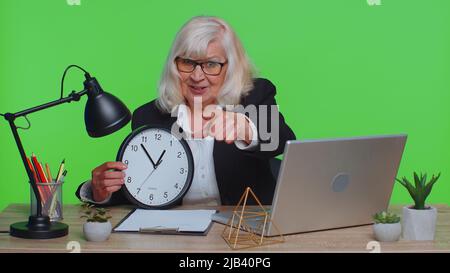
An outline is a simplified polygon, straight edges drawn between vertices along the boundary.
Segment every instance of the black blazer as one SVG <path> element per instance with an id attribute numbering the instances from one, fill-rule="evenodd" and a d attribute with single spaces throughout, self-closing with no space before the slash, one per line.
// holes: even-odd
<path id="1" fill-rule="evenodd" d="M 222 205 L 236 205 L 247 186 L 250 187 L 263 204 L 271 204 L 276 184 L 276 179 L 272 174 L 269 161 L 272 158 L 283 153 L 286 141 L 295 139 L 295 135 L 286 123 L 283 116 L 279 112 L 279 144 L 277 149 L 273 151 L 261 151 L 260 147 L 262 143 L 269 143 L 271 140 L 262 140 L 259 131 L 259 125 L 260 119 L 258 110 L 258 124 L 253 121 L 258 130 L 259 145 L 253 151 L 244 151 L 239 149 L 233 144 L 226 144 L 225 142 L 215 141 L 214 145 L 213 154 L 216 178 L 221 199 Z M 167 113 L 163 113 L 155 106 L 155 100 L 141 106 L 134 111 L 132 119 L 132 129 L 134 130 L 144 125 L 151 124 L 156 124 L 170 129 L 176 118 Z M 254 80 L 254 87 L 247 96 L 243 97 L 240 102 L 244 107 L 248 105 L 254 105 L 258 108 L 259 105 L 276 105 L 275 96 L 276 92 L 276 88 L 269 80 L 260 78 Z M 113 193 L 111 200 L 107 205 L 112 205 L 128 203 L 121 191 Z M 272 118 L 270 114 L 270 108 L 268 108 L 267 131 L 270 132 L 270 121 Z M 79 198 L 80 185 L 76 193 L 77 197 Z M 252 199 L 249 204 L 254 204 Z"/>

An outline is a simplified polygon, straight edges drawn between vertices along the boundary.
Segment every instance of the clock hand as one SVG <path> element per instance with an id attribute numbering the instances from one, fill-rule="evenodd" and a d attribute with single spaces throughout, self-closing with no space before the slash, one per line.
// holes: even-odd
<path id="1" fill-rule="evenodd" d="M 155 167 L 144 180 L 142 184 L 140 185 L 139 189 L 143 188 L 142 187 L 147 181 L 156 169 Z"/>
<path id="2" fill-rule="evenodd" d="M 166 151 L 165 149 L 160 156 L 156 164 L 156 167 L 160 165 L 162 162 L 162 158 L 164 155 Z"/>
<path id="3" fill-rule="evenodd" d="M 162 164 L 162 160 L 161 160 L 158 165 L 155 166 L 155 167 L 144 180 L 138 189 L 139 189 L 139 192 L 142 187 L 147 181 L 151 176 L 156 169 L 161 162 Z"/>
<path id="4" fill-rule="evenodd" d="M 154 169 L 156 169 L 157 164 L 155 164 L 148 152 L 142 143 L 141 142 L 141 147 L 142 147 L 145 153 L 151 162 Z"/>

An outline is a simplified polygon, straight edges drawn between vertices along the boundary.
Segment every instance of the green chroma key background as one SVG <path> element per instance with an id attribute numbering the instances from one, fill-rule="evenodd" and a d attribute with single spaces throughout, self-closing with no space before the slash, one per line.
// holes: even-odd
<path id="1" fill-rule="evenodd" d="M 0 113 L 14 112 L 59 98 L 60 79 L 64 68 L 71 63 L 81 65 L 100 81 L 104 89 L 119 97 L 132 110 L 157 96 L 156 87 L 168 52 L 177 31 L 191 17 L 197 15 L 216 15 L 224 18 L 234 27 L 261 76 L 270 79 L 277 87 L 277 99 L 280 109 L 299 138 L 326 138 L 405 133 L 409 136 L 398 175 L 411 177 L 414 170 L 442 174 L 428 201 L 432 203 L 450 203 L 450 143 L 450 0 L 381 0 L 381 6 L 370 6 L 366 0 L 279 0 L 275 1 L 253 0 L 185 0 L 181 1 L 145 0 L 81 0 L 79 6 L 68 5 L 67 0 L 0 0 Z M 91 169 L 105 161 L 114 160 L 120 144 L 130 131 L 130 125 L 114 134 L 100 139 L 89 138 L 85 131 L 83 118 L 85 98 L 81 102 L 64 105 L 29 115 L 32 129 L 20 132 L 27 153 L 35 152 L 41 161 L 48 162 L 55 174 L 61 159 L 66 158 L 66 166 L 69 171 L 64 188 L 64 203 L 77 203 L 74 193 L 79 184 L 90 177 Z M 12 202 L 29 203 L 29 190 L 26 175 L 7 121 L 3 120 L 0 124 L 1 149 L 0 154 L 0 210 Z M 82 90 L 83 74 L 75 70 L 67 76 L 65 96 L 73 90 Z M 405 189 L 396 183 L 391 204 L 412 203 Z M 25 120 L 18 120 L 17 125 L 26 125 Z"/>

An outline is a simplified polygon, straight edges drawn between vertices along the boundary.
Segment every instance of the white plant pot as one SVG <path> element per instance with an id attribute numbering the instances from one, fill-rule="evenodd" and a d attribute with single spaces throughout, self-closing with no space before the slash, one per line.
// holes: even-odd
<path id="1" fill-rule="evenodd" d="M 377 241 L 386 242 L 391 242 L 398 241 L 401 235 L 402 231 L 401 224 L 399 223 L 390 223 L 382 224 L 384 223 L 373 224 L 373 230 L 375 238 Z"/>
<path id="2" fill-rule="evenodd" d="M 421 210 L 412 209 L 411 207 L 403 207 L 403 215 L 402 219 L 403 233 L 403 239 L 408 240 L 434 240 L 435 233 L 435 229 L 437 217 L 437 209 L 433 207 L 429 207 L 429 209 Z"/>
<path id="3" fill-rule="evenodd" d="M 112 228 L 110 221 L 109 221 L 101 223 L 99 222 L 88 222 L 84 223 L 83 228 L 83 232 L 86 239 L 86 240 L 91 241 L 98 242 L 107 240 L 111 234 Z"/>

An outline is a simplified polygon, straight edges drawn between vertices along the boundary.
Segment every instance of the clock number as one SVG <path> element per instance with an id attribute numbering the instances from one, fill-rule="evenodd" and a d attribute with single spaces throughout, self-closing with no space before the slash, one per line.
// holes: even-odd
<path id="1" fill-rule="evenodd" d="M 180 152 L 178 152 L 177 158 L 181 158 L 182 153 Z"/>
<path id="2" fill-rule="evenodd" d="M 153 198 L 153 194 L 150 194 L 149 197 L 149 198 L 152 202 Z"/>
<path id="3" fill-rule="evenodd" d="M 184 174 L 185 173 L 185 169 L 184 168 L 180 168 L 180 174 Z"/>
<path id="4" fill-rule="evenodd" d="M 170 140 L 170 146 L 172 146 L 172 140 Z"/>
<path id="5" fill-rule="evenodd" d="M 147 136 L 142 136 L 142 142 L 144 143 L 145 142 L 146 144 L 147 140 Z"/>
<path id="6" fill-rule="evenodd" d="M 177 183 L 173 186 L 177 189 L 179 188 L 179 187 L 178 183 Z"/>
<path id="7" fill-rule="evenodd" d="M 163 194 L 164 198 L 166 198 L 168 197 L 168 192 L 164 192 L 164 196 Z"/>
<path id="8" fill-rule="evenodd" d="M 131 177 L 129 176 L 127 179 L 127 183 L 131 183 L 132 181 Z"/>
<path id="9" fill-rule="evenodd" d="M 161 140 L 161 134 L 155 134 L 155 140 Z"/>
<path id="10" fill-rule="evenodd" d="M 138 150 L 138 145 L 132 145 L 131 148 L 132 151 L 137 152 Z"/>

